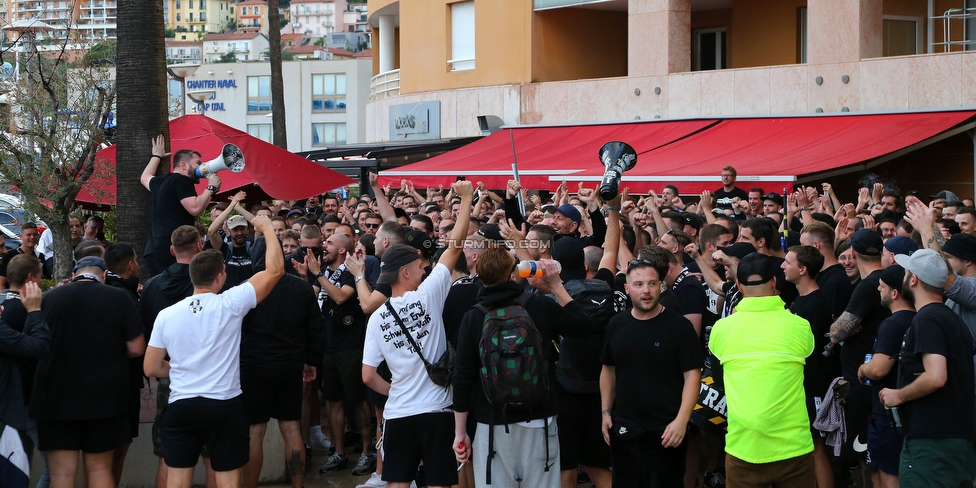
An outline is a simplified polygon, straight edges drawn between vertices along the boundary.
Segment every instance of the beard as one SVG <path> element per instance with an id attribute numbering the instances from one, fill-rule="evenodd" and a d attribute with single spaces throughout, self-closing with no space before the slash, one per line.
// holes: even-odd
<path id="1" fill-rule="evenodd" d="M 649 297 L 637 297 L 637 299 L 631 298 L 632 304 L 634 308 L 641 312 L 647 313 L 656 310 L 660 302 L 660 297 L 659 295 L 656 297 L 653 296 Z M 651 301 L 646 305 L 643 298 L 646 298 Z"/>

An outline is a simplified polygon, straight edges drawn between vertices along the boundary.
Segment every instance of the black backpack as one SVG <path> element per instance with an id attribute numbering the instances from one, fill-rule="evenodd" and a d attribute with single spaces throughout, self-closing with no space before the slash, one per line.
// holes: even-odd
<path id="1" fill-rule="evenodd" d="M 590 319 L 591 323 L 598 324 L 601 330 L 599 334 L 583 337 L 563 337 L 560 341 L 560 353 L 556 368 L 556 375 L 559 383 L 567 392 L 580 394 L 589 393 L 599 393 L 599 378 L 602 368 L 600 359 L 604 337 L 603 331 L 609 321 L 619 310 L 614 289 L 605 281 L 597 279 L 569 280 L 563 285 L 574 301 L 582 307 L 585 315 Z"/>

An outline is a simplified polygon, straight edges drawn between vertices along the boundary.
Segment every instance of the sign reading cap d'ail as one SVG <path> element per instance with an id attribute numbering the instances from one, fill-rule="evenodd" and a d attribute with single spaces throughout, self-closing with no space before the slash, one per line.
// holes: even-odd
<path id="1" fill-rule="evenodd" d="M 428 101 L 415 103 L 390 106 L 390 140 L 423 140 L 440 139 L 440 126 L 439 101 Z"/>

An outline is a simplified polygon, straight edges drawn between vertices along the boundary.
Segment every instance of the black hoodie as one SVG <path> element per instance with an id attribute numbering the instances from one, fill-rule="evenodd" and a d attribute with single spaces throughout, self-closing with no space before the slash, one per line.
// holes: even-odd
<path id="1" fill-rule="evenodd" d="M 193 286 L 189 277 L 189 264 L 174 263 L 161 273 L 148 280 L 144 285 L 141 300 L 141 313 L 145 329 L 146 342 L 150 338 L 155 320 L 159 312 L 168 307 L 193 294 Z"/>
<path id="2" fill-rule="evenodd" d="M 488 423 L 489 405 L 484 394 L 472 395 L 473 389 L 481 389 L 480 371 L 482 364 L 478 350 L 484 324 L 484 313 L 472 307 L 465 315 L 460 326 L 453 379 L 454 395 L 454 410 L 461 412 L 470 412 L 474 406 L 474 415 L 479 423 Z M 526 304 L 525 310 L 533 320 L 541 335 L 544 344 L 551 344 L 558 339 L 557 335 L 581 337 L 601 332 L 597 324 L 591 324 L 580 305 L 571 300 L 564 308 L 555 301 L 544 296 L 534 295 Z M 494 412 L 494 424 L 499 425 L 532 420 L 558 414 L 558 403 L 555 394 L 556 379 L 555 374 L 556 354 L 546 353 L 550 363 L 549 371 L 551 392 L 544 413 L 523 411 L 517 412 L 506 412 L 504 418 L 500 409 Z M 510 281 L 503 284 L 484 288 L 478 296 L 478 301 L 490 310 L 512 304 L 523 292 L 523 288 L 517 283 Z M 599 343 L 593 347 L 603 347 Z"/>

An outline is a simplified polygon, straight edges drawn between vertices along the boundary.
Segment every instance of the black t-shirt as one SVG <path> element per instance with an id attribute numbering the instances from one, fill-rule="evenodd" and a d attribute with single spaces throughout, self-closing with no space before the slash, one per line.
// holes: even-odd
<path id="1" fill-rule="evenodd" d="M 223 250 L 225 256 L 224 260 L 227 277 L 222 291 L 225 291 L 249 279 L 254 273 L 252 262 L 249 252 L 250 243 L 240 247 L 236 247 L 232 244 L 227 244 Z"/>
<path id="2" fill-rule="evenodd" d="M 638 320 L 630 313 L 619 313 L 612 318 L 607 326 L 606 339 L 601 358 L 602 364 L 615 367 L 615 397 L 612 409 L 613 417 L 621 417 L 637 422 L 650 431 L 660 431 L 673 421 L 679 410 L 684 382 L 683 372 L 701 368 L 703 357 L 698 338 L 690 322 L 677 312 L 665 308 L 660 314 L 649 320 Z"/>
<path id="3" fill-rule="evenodd" d="M 477 298 L 478 294 L 483 287 L 480 280 L 476 280 L 470 277 L 464 277 L 454 281 L 447 296 L 442 314 L 442 317 L 447 336 L 447 341 L 451 344 L 457 347 L 457 338 L 461 322 L 464 316 L 471 307 L 477 304 Z"/>
<path id="4" fill-rule="evenodd" d="M 831 306 L 831 312 L 834 320 L 839 317 L 847 307 L 852 295 L 853 287 L 842 265 L 838 263 L 820 271 L 816 278 L 818 286 L 822 291 L 826 297 L 828 302 Z"/>
<path id="5" fill-rule="evenodd" d="M 782 268 L 782 265 L 785 259 L 777 256 L 770 256 L 770 259 L 774 264 L 776 271 L 776 289 L 784 303 L 789 307 L 798 296 L 798 292 L 796 286 L 785 278 L 785 272 Z"/>
<path id="6" fill-rule="evenodd" d="M 903 418 L 907 418 L 907 436 L 922 438 L 959 438 L 972 439 L 974 434 L 974 377 L 973 360 L 974 346 L 972 336 L 963 320 L 942 303 L 932 303 L 919 310 L 906 334 L 900 355 L 898 386 L 902 387 L 910 383 L 925 370 L 922 360 L 922 354 L 938 354 L 946 358 L 947 376 L 946 383 L 933 393 L 904 404 Z"/>
<path id="7" fill-rule="evenodd" d="M 322 341 L 323 321 L 312 286 L 297 276 L 286 274 L 280 279 L 267 297 L 244 317 L 242 329 L 241 368 L 262 368 L 278 370 L 302 369 L 303 364 L 318 364 L 323 347 Z"/>
<path id="8" fill-rule="evenodd" d="M 697 314 L 705 314 L 707 304 L 704 289 L 701 282 L 697 277 L 693 276 L 686 270 L 676 279 L 674 284 L 670 288 L 676 297 L 679 303 L 680 312 L 682 315 Z"/>
<path id="9" fill-rule="evenodd" d="M 890 310 L 880 305 L 880 294 L 878 290 L 880 280 L 881 270 L 876 270 L 861 280 L 855 288 L 846 311 L 857 317 L 861 318 L 860 329 L 857 333 L 845 339 L 841 351 L 841 361 L 843 377 L 852 382 L 858 381 L 857 370 L 864 361 L 865 354 L 872 353 L 879 324 L 890 315 Z"/>
<path id="10" fill-rule="evenodd" d="M 723 283 L 722 290 L 725 296 L 723 304 L 723 308 L 722 317 L 726 317 L 732 314 L 735 308 L 743 296 L 735 281 Z"/>
<path id="11" fill-rule="evenodd" d="M 140 301 L 140 311 L 148 344 L 155 320 L 159 312 L 193 294 L 193 286 L 189 278 L 189 264 L 174 263 L 161 273 L 149 279 L 144 285 Z"/>
<path id="12" fill-rule="evenodd" d="M 26 323 L 28 313 L 22 303 L 18 294 L 12 292 L 8 292 L 2 304 L 0 317 L 10 328 L 22 333 Z M 28 405 L 32 394 L 34 378 L 38 361 L 37 359 L 22 358 L 17 361 L 19 369 L 21 375 L 23 396 L 24 404 Z"/>
<path id="13" fill-rule="evenodd" d="M 184 225 L 193 225 L 197 218 L 188 212 L 181 202 L 184 198 L 197 196 L 193 181 L 187 176 L 177 173 L 170 173 L 166 175 L 154 177 L 150 180 L 151 197 L 150 202 L 150 231 L 145 250 L 145 256 L 161 253 L 168 254 L 171 241 L 171 234 L 178 227 Z"/>
<path id="14" fill-rule="evenodd" d="M 916 312 L 909 310 L 903 310 L 893 314 L 883 321 L 879 326 L 873 353 L 878 354 L 885 354 L 897 362 L 906 333 L 912 323 Z M 886 416 L 885 408 L 880 404 L 879 393 L 883 388 L 897 388 L 897 378 L 898 368 L 896 363 L 884 378 L 871 381 L 872 396 L 871 394 L 872 413 L 880 417 Z"/>
<path id="15" fill-rule="evenodd" d="M 31 401 L 30 414 L 33 418 L 49 420 L 79 420 L 111 417 L 124 412 L 130 395 L 128 362 L 126 342 L 134 339 L 143 333 L 142 323 L 134 302 L 121 290 L 91 281 L 81 281 L 54 288 L 43 296 L 42 310 L 51 330 L 51 354 L 39 362 Z"/>
<path id="16" fill-rule="evenodd" d="M 322 289 L 319 296 L 322 315 L 325 319 L 325 352 L 338 352 L 362 350 L 364 346 L 366 321 L 365 315 L 362 311 L 356 292 L 342 304 L 338 306 Z M 337 286 L 341 288 L 347 285 L 355 289 L 355 278 L 348 270 L 343 267 L 337 281 Z M 332 280 L 335 285 L 336 280 Z"/>
<path id="17" fill-rule="evenodd" d="M 748 200 L 748 193 L 744 190 L 736 186 L 730 191 L 726 191 L 723 187 L 716 190 L 712 193 L 715 199 L 715 203 L 718 208 L 727 209 L 732 208 L 732 198 L 737 197 L 741 200 Z"/>
<path id="18" fill-rule="evenodd" d="M 791 308 L 791 312 L 807 320 L 810 324 L 815 343 L 814 350 L 807 359 L 804 368 L 804 388 L 808 398 L 817 397 L 823 398 L 831 383 L 841 372 L 838 348 L 828 347 L 831 341 L 826 336 L 829 332 L 832 321 L 830 306 L 822 290 L 818 289 L 808 294 L 796 298 Z"/>
<path id="19" fill-rule="evenodd" d="M 632 304 L 626 292 L 624 285 L 626 281 L 626 276 L 622 273 L 615 275 L 607 268 L 601 268 L 594 274 L 594 278 L 606 282 L 614 291 L 614 314 L 630 309 Z"/>

